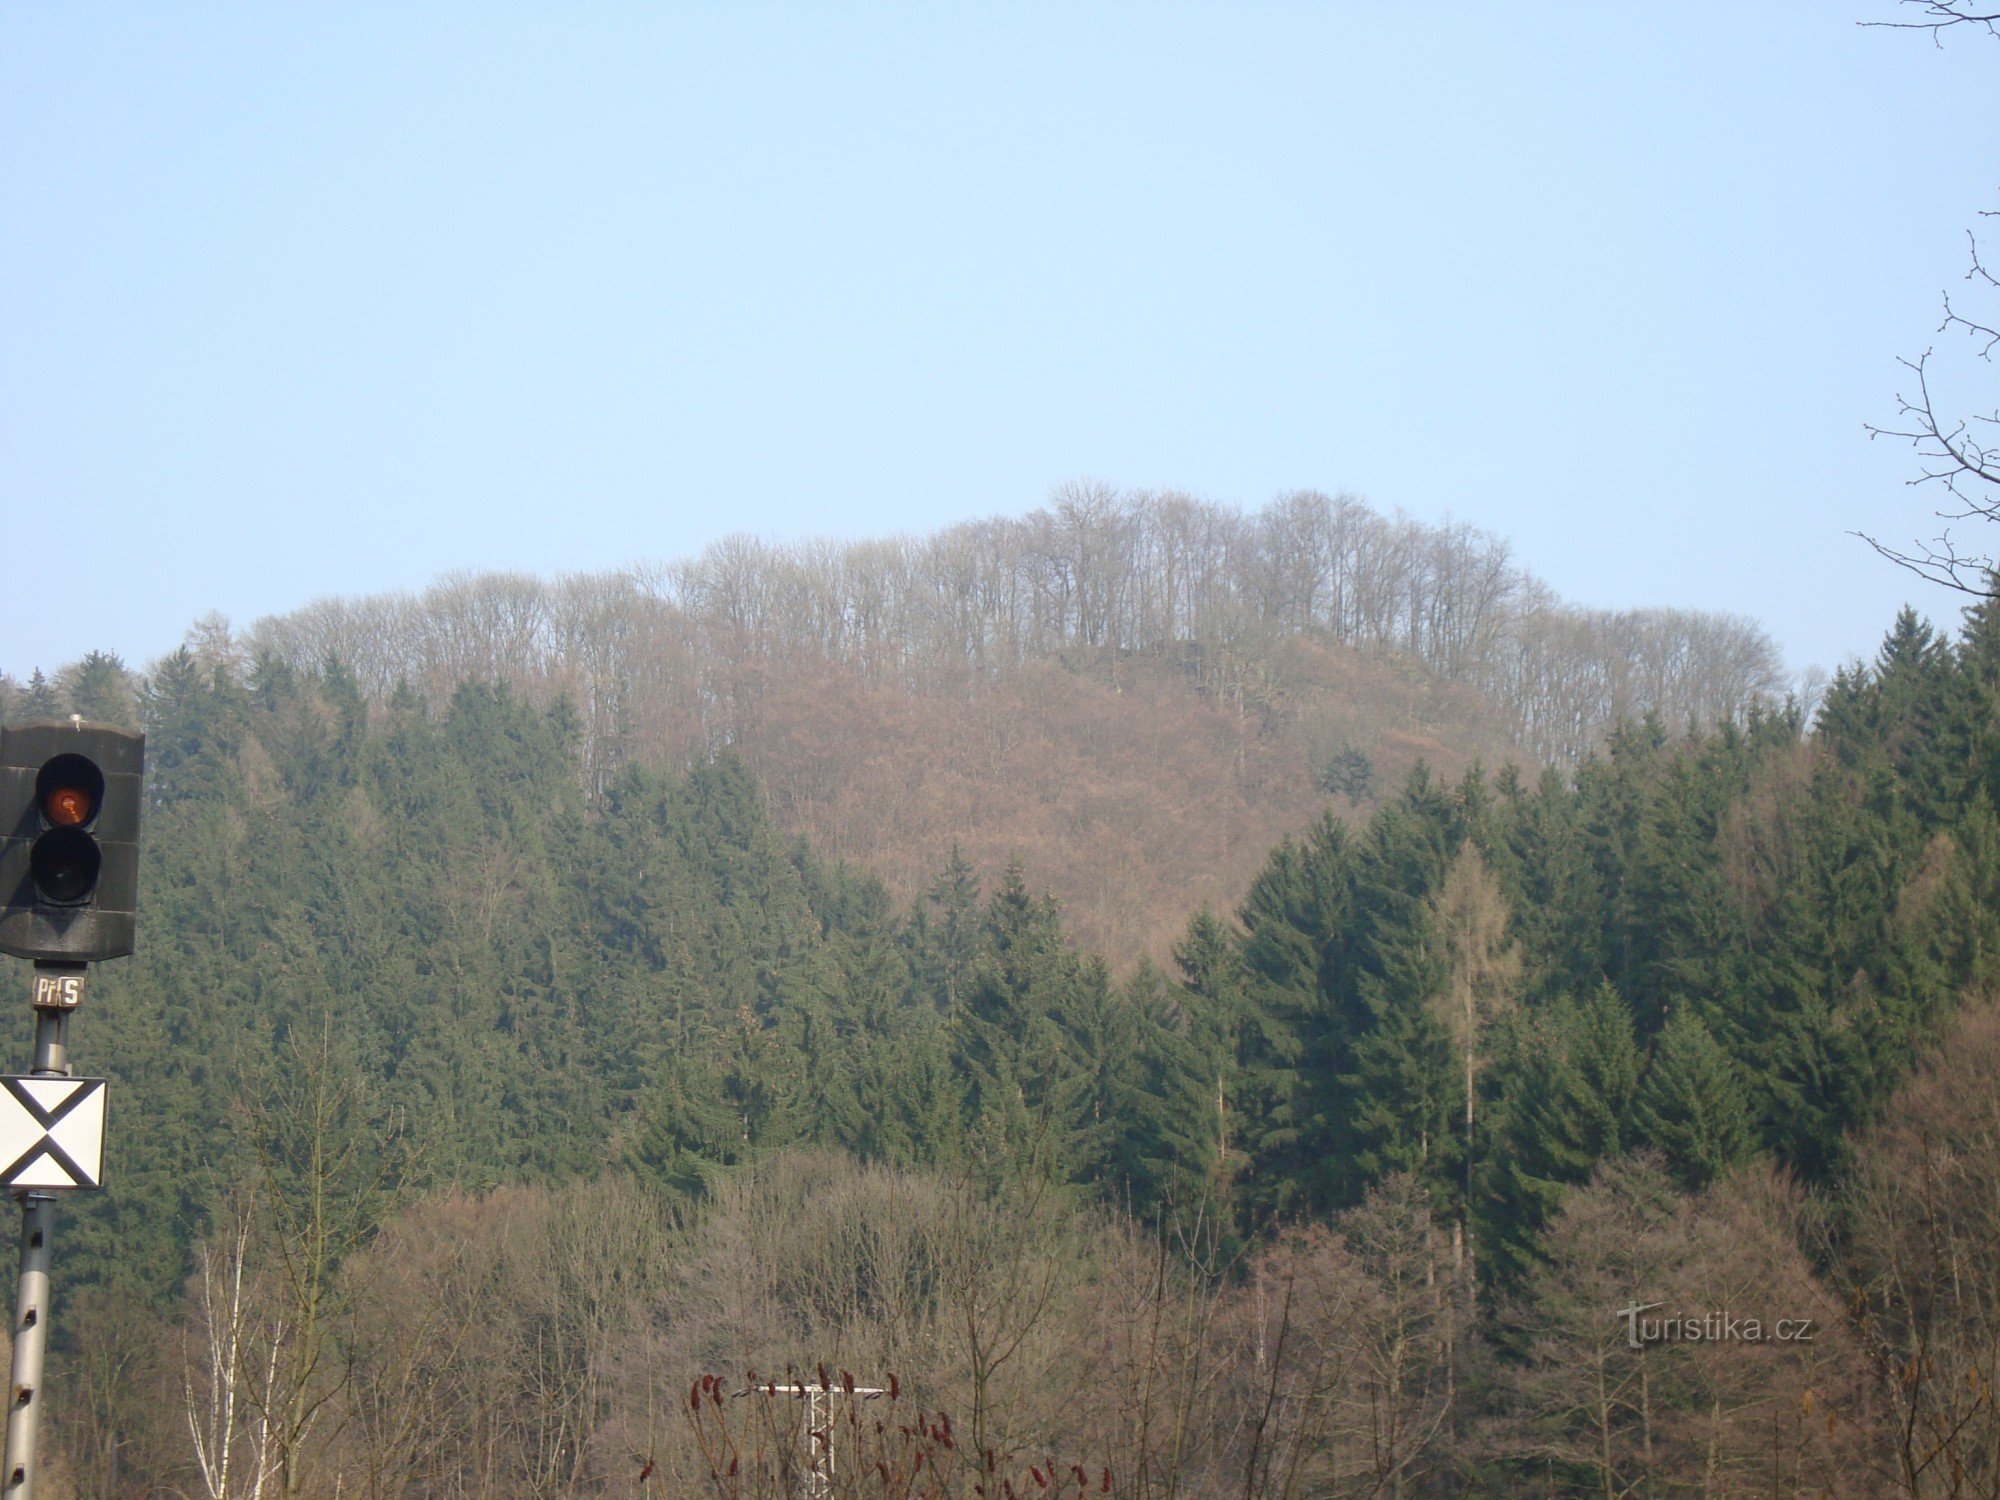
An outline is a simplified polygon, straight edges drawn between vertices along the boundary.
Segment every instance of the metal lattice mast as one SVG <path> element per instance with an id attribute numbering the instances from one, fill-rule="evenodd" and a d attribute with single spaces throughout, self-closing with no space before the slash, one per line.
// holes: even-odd
<path id="1" fill-rule="evenodd" d="M 804 1402 L 800 1435 L 801 1460 L 797 1493 L 799 1500 L 831 1500 L 836 1466 L 835 1426 L 836 1422 L 836 1398 L 870 1400 L 889 1395 L 887 1388 L 850 1386 L 844 1380 L 838 1384 L 797 1381 L 788 1383 L 767 1382 L 732 1393 L 738 1398 L 761 1397 L 771 1401 L 780 1398 Z"/>

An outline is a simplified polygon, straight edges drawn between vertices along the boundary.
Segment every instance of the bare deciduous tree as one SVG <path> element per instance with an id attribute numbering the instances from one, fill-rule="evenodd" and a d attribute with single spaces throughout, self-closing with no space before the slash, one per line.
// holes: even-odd
<path id="1" fill-rule="evenodd" d="M 1897 397 L 1898 414 L 1891 424 L 1867 427 L 1870 436 L 1909 444 L 1917 457 L 1918 473 L 1909 483 L 1943 495 L 1933 514 L 1944 525 L 1936 537 L 1903 548 L 1857 532 L 1880 555 L 1933 583 L 1980 598 L 1995 596 L 1995 548 L 1983 539 L 1968 543 L 1952 529 L 1964 523 L 2000 523 L 2000 404 L 1987 395 L 1955 396 L 1944 384 L 1991 388 L 1992 355 L 2000 340 L 2000 280 L 1984 261 L 1979 233 L 1968 230 L 1968 265 L 1963 292 L 1943 294 L 1943 318 L 1935 332 L 1950 339 L 1957 358 L 1940 358 L 1936 345 L 1902 362 L 1911 383 Z M 1914 18 L 1863 23 L 1888 29 L 1922 31 L 1941 46 L 1946 34 L 1964 28 L 2000 37 L 2000 11 L 1965 0 L 1902 0 Z M 1980 217 L 1993 219 L 2000 211 L 1988 209 Z"/>
<path id="2" fill-rule="evenodd" d="M 2000 1488 L 2000 1108 L 1991 1083 L 2000 1062 L 2000 1005 L 1982 997 L 1968 1004 L 1948 1043 L 1904 1089 L 1860 1147 L 1843 1199 L 1845 1247 L 1856 1285 L 1860 1327 L 1891 1419 L 1894 1482 L 1906 1495 L 1991 1494 Z"/>

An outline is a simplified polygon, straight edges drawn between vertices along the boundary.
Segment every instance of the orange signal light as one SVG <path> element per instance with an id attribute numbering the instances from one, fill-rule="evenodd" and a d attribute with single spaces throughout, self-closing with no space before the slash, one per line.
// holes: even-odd
<path id="1" fill-rule="evenodd" d="M 83 788 L 71 786 L 57 786 L 46 795 L 43 802 L 43 812 L 49 823 L 57 827 L 71 828 L 80 826 L 88 820 L 93 811 L 92 798 Z"/>

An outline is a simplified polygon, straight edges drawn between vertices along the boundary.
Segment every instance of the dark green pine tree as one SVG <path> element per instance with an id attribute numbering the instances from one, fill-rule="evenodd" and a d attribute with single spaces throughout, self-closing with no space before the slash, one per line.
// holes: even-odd
<path id="1" fill-rule="evenodd" d="M 116 654 L 93 650 L 62 673 L 72 711 L 90 721 L 137 729 L 139 722 L 138 703 L 131 675 Z"/>
<path id="2" fill-rule="evenodd" d="M 1235 1088 L 1238 1151 L 1248 1164 L 1239 1182 L 1241 1210 L 1257 1223 L 1298 1210 L 1310 1188 L 1313 1170 L 1307 1048 L 1314 1032 L 1324 1026 L 1325 1000 L 1319 985 L 1320 947 L 1303 852 L 1288 842 L 1275 852 L 1253 886 L 1242 913 L 1247 930 L 1242 952 L 1243 1001 L 1239 1015 L 1216 1017 L 1220 1029 L 1234 1034 L 1236 1047 Z"/>
<path id="3" fill-rule="evenodd" d="M 1587 1181 L 1598 1162 L 1621 1151 L 1631 1135 L 1630 1118 L 1638 1081 L 1638 1059 L 1629 1010 L 1607 983 L 1581 1003 L 1562 996 L 1519 1018 L 1504 1040 L 1492 1079 L 1502 1115 L 1490 1159 L 1481 1166 L 1485 1189 L 1480 1243 L 1485 1247 L 1488 1274 L 1501 1285 L 1513 1285 L 1538 1260 L 1540 1232 L 1557 1211 L 1570 1187 Z"/>
<path id="4" fill-rule="evenodd" d="M 784 1034 L 745 1009 L 724 1036 L 719 1051 L 721 1096 L 728 1104 L 735 1141 L 728 1146 L 728 1162 L 746 1162 L 803 1138 L 807 1131 L 805 1077 L 808 1055 L 796 1045 L 788 1045 Z M 810 1026 L 799 1028 L 803 1039 L 812 1039 Z"/>
<path id="5" fill-rule="evenodd" d="M 1747 1159 L 1756 1148 L 1753 1122 L 1740 1073 L 1691 1008 L 1669 1017 L 1657 1040 L 1633 1101 L 1632 1118 L 1636 1140 L 1660 1149 L 1682 1187 L 1695 1191 Z"/>
<path id="6" fill-rule="evenodd" d="M 1958 865 L 1951 839 L 1934 834 L 1931 850 L 1900 854 L 1898 825 L 1910 826 L 1909 811 L 1865 790 L 1890 774 L 1879 767 L 1851 769 L 1835 754 L 1816 754 L 1804 787 L 1766 800 L 1754 849 L 1783 852 L 1777 869 L 1758 878 L 1733 968 L 1743 978 L 1737 992 L 1700 1007 L 1712 1033 L 1739 1066 L 1748 1084 L 1761 1138 L 1795 1168 L 1818 1179 L 1836 1170 L 1844 1135 L 1864 1122 L 1913 1061 L 1920 1041 L 1955 987 L 1945 976 L 1935 925 L 1912 918 L 1927 901 L 1909 899 L 1910 886 L 1950 886 Z M 1929 877 L 1912 875 L 1927 862 L 1937 866 Z M 1795 778 L 1796 758 L 1776 768 Z"/>
<path id="7" fill-rule="evenodd" d="M 1643 1033 L 1656 1030 L 1663 1017 L 1688 1004 L 1702 1003 L 1726 1010 L 1736 1004 L 1746 982 L 1739 962 L 1746 948 L 1741 911 L 1727 890 L 1717 853 L 1718 831 L 1726 809 L 1744 790 L 1747 756 L 1742 738 L 1727 726 L 1705 743 L 1683 747 L 1666 759 L 1651 787 L 1633 846 L 1628 881 L 1635 914 L 1628 943 L 1629 1001 Z"/>
<path id="8" fill-rule="evenodd" d="M 798 1023 L 817 1028 L 813 1036 L 796 1036 L 807 1061 L 804 1094 L 808 1138 L 842 1147 L 866 1158 L 908 1163 L 920 1158 L 916 1132 L 931 1118 L 921 1080 L 949 1073 L 936 1009 L 915 999 L 909 953 L 902 944 L 888 893 L 879 881 L 821 864 L 801 849 L 799 866 L 812 912 L 820 924 L 820 939 L 838 974 L 834 992 L 797 1007 Z M 948 1158 L 955 1142 L 947 1138 L 935 1144 Z M 936 1053 L 933 1066 L 926 1066 L 924 1052 Z"/>
<path id="9" fill-rule="evenodd" d="M 1646 939 L 1651 918 L 1635 878 L 1648 808 L 1667 758 L 1666 736 L 1657 720 L 1650 716 L 1638 723 L 1620 723 L 1607 738 L 1603 757 L 1587 757 L 1575 776 L 1577 826 L 1592 869 L 1595 902 L 1586 919 L 1597 923 L 1600 934 L 1592 945 L 1603 955 L 1603 971 L 1577 987 L 1576 993 L 1587 993 L 1602 979 L 1610 980 L 1631 1006 L 1643 1036 L 1659 1024 L 1660 1014 L 1640 991 L 1646 980 L 1642 968 L 1650 955 Z"/>
<path id="10" fill-rule="evenodd" d="M 1410 1171 L 1431 1185 L 1441 1204 L 1459 1196 L 1463 1079 L 1448 1034 L 1438 1018 L 1435 1000 L 1445 992 L 1449 967 L 1432 916 L 1431 899 L 1441 885 L 1457 826 L 1449 798 L 1439 793 L 1420 766 L 1397 799 L 1374 817 L 1353 890 L 1357 926 L 1354 990 L 1360 1024 L 1349 1049 L 1350 1067 L 1340 1078 L 1341 1098 L 1333 1115 L 1345 1139 L 1336 1156 L 1348 1169 L 1338 1195 L 1352 1201 L 1370 1183 L 1393 1172 Z"/>
<path id="11" fill-rule="evenodd" d="M 1899 941 L 1891 959 L 1908 974 L 1901 982 L 1917 997 L 1910 1008 L 1918 1014 L 1917 1036 L 1931 1035 L 1959 986 L 1966 985 L 1988 990 L 2000 987 L 2000 817 L 1983 787 L 1960 816 L 1951 837 L 1953 855 L 1948 879 L 1929 902 L 1911 902 L 1910 920 L 1892 928 Z"/>
<path id="12" fill-rule="evenodd" d="M 1077 1174 L 1144 1218 L 1194 1208 L 1213 1172 L 1205 1119 L 1205 1060 L 1193 1045 L 1175 991 L 1155 966 L 1143 961 L 1126 983 L 1112 988 L 1100 960 L 1089 960 L 1076 1001 L 1062 1020 L 1086 1076 L 1082 1127 L 1087 1158 Z"/>
<path id="13" fill-rule="evenodd" d="M 946 867 L 928 889 L 912 916 L 909 938 L 919 991 L 929 996 L 938 1009 L 948 1014 L 957 1010 L 973 963 L 981 951 L 985 940 L 978 877 L 958 844 L 953 844 Z"/>
<path id="14" fill-rule="evenodd" d="M 905 1011 L 893 1030 L 860 1032 L 848 1044 L 849 1056 L 842 1062 L 851 1116 L 838 1121 L 838 1144 L 864 1159 L 889 1161 L 905 1165 L 947 1165 L 962 1161 L 965 1144 L 965 1102 L 961 1081 L 953 1071 L 948 1024 L 922 1003 Z"/>
<path id="15" fill-rule="evenodd" d="M 1523 948 L 1531 998 L 1590 993 L 1604 980 L 1608 964 L 1600 871 L 1582 824 L 1583 796 L 1573 793 L 1554 769 L 1544 770 L 1534 794 L 1512 799 L 1498 840 L 1494 865 L 1510 902 L 1511 930 Z"/>
<path id="16" fill-rule="evenodd" d="M 1977 679 L 1995 687 L 2000 687 L 2000 572 L 1989 570 L 1986 579 L 1988 594 L 1977 599 L 1964 611 L 1961 622 L 1960 657 L 1962 665 Z"/>
<path id="17" fill-rule="evenodd" d="M 1212 1191 L 1225 1208 L 1225 1219 L 1235 1218 L 1234 1182 L 1249 1163 L 1244 1140 L 1241 1044 L 1246 1002 L 1240 937 L 1206 906 L 1195 917 L 1173 953 L 1184 990 L 1184 1034 L 1190 1067 L 1197 1072 L 1201 1088 L 1201 1157 L 1210 1164 Z"/>
<path id="18" fill-rule="evenodd" d="M 64 716 L 63 700 L 57 687 L 37 667 L 33 670 L 13 716 L 18 723 L 56 719 Z"/>
<path id="19" fill-rule="evenodd" d="M 1369 793 L 1373 782 L 1374 768 L 1372 761 L 1363 751 L 1350 743 L 1345 743 L 1330 757 L 1320 772 L 1318 785 L 1330 794 L 1345 796 L 1350 807 L 1357 806 Z"/>
<path id="20" fill-rule="evenodd" d="M 1874 692 L 1869 725 L 1895 778 L 1898 799 L 1926 830 L 1949 821 L 1966 800 L 1978 771 L 1974 746 L 1991 722 L 1982 711 L 1988 705 L 1977 678 L 1961 670 L 1950 641 L 1905 607 L 1879 651 L 1873 674 Z"/>
<path id="21" fill-rule="evenodd" d="M 1966 611 L 1957 655 L 1962 686 L 1953 708 L 1961 723 L 1955 727 L 1968 743 L 1972 759 L 1972 771 L 1990 807 L 2000 808 L 2000 598 L 1988 597 Z"/>
<path id="22" fill-rule="evenodd" d="M 1084 988 L 1107 982 L 1100 968 L 1090 973 L 1064 941 L 1054 899 L 1030 895 L 1019 861 L 1011 864 L 985 912 L 985 948 L 972 965 L 955 1025 L 955 1063 L 964 1082 L 969 1134 L 976 1133 L 1010 1169 L 1030 1164 L 1069 1178 L 1085 1167 L 1094 1153 L 1078 1134 L 1088 1114 L 1088 1078 L 1060 1018 L 1083 1003 Z"/>
<path id="23" fill-rule="evenodd" d="M 690 1052 L 669 1058 L 649 1083 L 647 1096 L 623 1154 L 626 1165 L 670 1192 L 693 1199 L 702 1196 L 723 1173 L 752 1159 L 752 1147 L 740 1099 L 732 1098 L 729 1084 L 714 1054 Z"/>
<path id="24" fill-rule="evenodd" d="M 298 691 L 297 675 L 289 659 L 268 646 L 258 647 L 253 655 L 247 685 L 258 706 L 267 711 L 274 711 L 293 699 Z"/>
<path id="25" fill-rule="evenodd" d="M 1340 1079 L 1347 1066 L 1347 1047 L 1360 1016 L 1350 983 L 1355 846 L 1344 824 L 1326 816 L 1302 842 L 1281 844 L 1257 878 L 1241 907 L 1240 1005 L 1235 1010 L 1236 1067 L 1234 1085 L 1225 1084 L 1225 1112 L 1233 1111 L 1236 1138 L 1230 1149 L 1245 1162 L 1233 1179 L 1242 1227 L 1261 1227 L 1273 1219 L 1335 1207 L 1349 1184 L 1340 1128 L 1347 1102 Z M 1212 1023 L 1226 1034 L 1231 1020 L 1226 1011 Z"/>
<path id="26" fill-rule="evenodd" d="M 339 795 L 335 816 L 398 857 L 412 884 L 401 896 L 376 884 L 374 909 L 353 924 L 356 946 L 371 952 L 361 970 L 375 974 L 381 1046 L 397 1077 L 431 1103 L 426 1113 L 455 1144 L 439 1153 L 471 1175 L 590 1170 L 635 1083 L 607 1061 L 603 1044 L 612 1026 L 592 990 L 606 975 L 585 956 L 590 930 L 579 874 L 587 825 L 563 727 L 501 687 L 461 684 L 441 722 L 402 708 L 377 738 L 351 717 L 352 698 L 337 672 L 325 692 L 325 762 L 336 786 L 353 776 L 356 785 Z"/>
<path id="27" fill-rule="evenodd" d="M 239 777 L 236 760 L 248 729 L 251 705 L 241 686 L 224 671 L 206 672 L 184 646 L 160 662 L 148 683 L 143 703 L 147 743 L 148 794 L 157 805 L 195 798 L 226 800 Z"/>

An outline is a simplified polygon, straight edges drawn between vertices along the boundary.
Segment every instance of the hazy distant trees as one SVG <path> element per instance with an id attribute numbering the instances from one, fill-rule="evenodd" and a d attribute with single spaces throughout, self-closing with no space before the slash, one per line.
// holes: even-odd
<path id="1" fill-rule="evenodd" d="M 420 594 L 322 600 L 254 629 L 251 650 L 307 670 L 337 658 L 378 699 L 405 682 L 439 700 L 464 678 L 507 678 L 578 706 L 594 780 L 600 784 L 637 745 L 694 757 L 729 744 L 755 722 L 761 686 L 774 675 L 837 666 L 876 684 L 918 693 L 976 693 L 981 683 L 1030 661 L 1059 655 L 1116 667 L 1120 654 L 1151 653 L 1174 659 L 1211 689 L 1251 702 L 1255 663 L 1280 639 L 1302 635 L 1411 659 L 1444 680 L 1472 685 L 1496 697 L 1519 745 L 1545 762 L 1574 762 L 1619 718 L 1654 713 L 1673 725 L 1733 720 L 1783 687 L 1776 648 L 1748 619 L 1680 610 L 1583 611 L 1564 606 L 1513 562 L 1506 543 L 1460 521 L 1434 525 L 1379 514 L 1352 497 L 1299 491 L 1251 514 L 1184 496 L 1072 482 L 1028 516 L 967 523 L 927 537 L 777 545 L 730 537 L 691 561 L 544 582 L 517 574 L 452 575 Z"/>
<path id="2" fill-rule="evenodd" d="M 1656 713 L 1668 731 L 1743 718 L 1782 686 L 1774 647 L 1749 621 L 1688 611 L 1574 611 L 1520 570 L 1504 544 L 1472 527 L 1381 516 L 1354 498 L 1300 491 L 1251 514 L 1187 497 L 1074 483 L 1030 515 L 968 523 L 929 536 L 771 545 L 738 536 L 682 561 L 590 575 L 452 574 L 420 593 L 323 599 L 240 633 L 210 614 L 142 678 L 103 654 L 21 682 L 0 677 L 0 721 L 79 713 L 160 730 L 196 685 L 270 704 L 307 679 L 343 683 L 341 716 L 391 714 L 400 702 L 442 714 L 463 681 L 500 682 L 542 711 L 563 703 L 564 753 L 590 801 L 602 801 L 627 766 L 688 768 L 734 749 L 752 766 L 781 825 L 829 857 L 868 866 L 904 898 L 922 889 L 953 841 L 988 875 L 1015 858 L 1059 896 L 1076 931 L 1116 962 L 1147 953 L 1161 962 L 1189 904 L 1232 900 L 1271 841 L 1309 821 L 1329 794 L 1358 816 L 1421 759 L 1454 776 L 1474 761 L 1574 765 L 1621 718 Z"/>
<path id="3" fill-rule="evenodd" d="M 90 720 L 137 728 L 143 679 L 112 653 L 95 650 L 62 668 L 52 680 L 37 667 L 24 684 L 0 674 L 0 722 L 25 722 L 37 719 L 57 718 L 73 713 Z"/>

